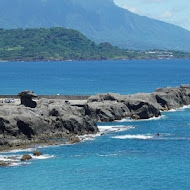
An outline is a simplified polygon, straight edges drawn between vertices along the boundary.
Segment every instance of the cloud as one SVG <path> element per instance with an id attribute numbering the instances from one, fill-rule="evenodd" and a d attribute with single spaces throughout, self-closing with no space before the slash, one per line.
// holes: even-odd
<path id="1" fill-rule="evenodd" d="M 169 19 L 173 17 L 173 15 L 172 11 L 166 10 L 168 11 L 166 11 L 160 15 L 160 18 L 163 19 Z"/>
<path id="2" fill-rule="evenodd" d="M 114 0 L 115 3 L 119 6 L 139 15 L 144 16 L 145 16 L 156 19 L 171 23 L 185 28 L 189 30 L 190 30 L 190 19 L 189 15 L 190 5 L 190 1 L 188 0 L 180 0 L 182 1 L 174 0 Z"/>
<path id="3" fill-rule="evenodd" d="M 122 6 L 123 8 L 128 10 L 134 13 L 137 13 L 138 15 L 139 11 L 137 8 L 128 6 L 129 5 L 123 4 Z"/>
<path id="4" fill-rule="evenodd" d="M 166 0 L 142 0 L 143 2 L 148 3 L 159 3 L 164 1 Z"/>

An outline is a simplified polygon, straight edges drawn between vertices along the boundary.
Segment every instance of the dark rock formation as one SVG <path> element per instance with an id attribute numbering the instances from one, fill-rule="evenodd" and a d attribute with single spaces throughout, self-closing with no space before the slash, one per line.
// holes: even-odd
<path id="1" fill-rule="evenodd" d="M 175 109 L 181 107 L 185 105 L 190 105 L 190 85 L 181 85 L 180 87 L 170 88 L 171 87 L 158 89 L 153 93 L 142 93 L 131 95 L 122 95 L 110 93 L 108 94 L 103 94 L 92 96 L 88 99 L 86 107 L 86 114 L 98 121 L 102 121 L 104 122 L 117 120 L 126 117 L 130 117 L 133 119 L 147 119 L 153 117 L 157 117 L 161 115 L 160 111 Z"/>
<path id="2" fill-rule="evenodd" d="M 11 163 L 7 162 L 0 161 L 0 167 L 3 167 L 10 166 Z"/>
<path id="3" fill-rule="evenodd" d="M 71 135 L 82 135 L 92 133 L 97 133 L 98 129 L 95 121 L 87 115 L 85 115 L 85 110 L 83 107 L 71 106 L 63 100 L 56 100 L 40 99 L 37 104 L 36 108 L 31 108 L 20 105 L 6 105 L 0 106 L 0 149 L 3 147 L 9 147 L 13 148 L 22 145 L 27 145 L 33 143 L 49 143 L 55 140 L 51 139 L 66 138 Z"/>
<path id="4" fill-rule="evenodd" d="M 94 119 L 99 122 L 107 122 L 117 120 L 119 120 L 128 116 L 130 112 L 128 108 L 125 104 L 115 101 L 103 100 L 100 102 L 90 102 L 89 100 L 85 108 L 86 114 L 90 116 L 89 117 Z"/>
<path id="5" fill-rule="evenodd" d="M 31 156 L 27 154 L 28 155 L 23 155 L 21 159 L 21 161 L 27 161 L 32 159 L 32 157 Z"/>
<path id="6" fill-rule="evenodd" d="M 43 153 L 37 150 L 33 152 L 33 155 L 36 156 L 41 156 L 42 154 Z"/>
<path id="7" fill-rule="evenodd" d="M 78 135 L 93 134 L 98 132 L 96 122 L 108 122 L 122 119 L 126 117 L 134 119 L 147 119 L 153 117 L 157 117 L 161 115 L 160 111 L 179 108 L 185 105 L 190 105 L 190 85 L 181 85 L 180 87 L 170 88 L 162 88 L 158 89 L 153 93 L 142 93 L 131 95 L 123 95 L 108 93 L 110 94 L 103 94 L 92 96 L 86 101 L 66 102 L 63 100 L 54 99 L 54 100 L 43 99 L 43 98 L 35 102 L 37 106 L 31 106 L 32 104 L 24 100 L 25 106 L 13 104 L 11 105 L 3 104 L 0 108 L 0 150 L 7 146 L 12 148 L 23 145 L 27 145 L 33 143 L 45 143 L 49 144 L 57 142 L 57 139 L 65 139 L 72 143 L 79 142 Z M 20 97 L 28 97 L 32 102 L 31 98 L 37 96 L 32 92 L 24 92 L 20 93 Z M 24 107 L 27 105 L 31 105 L 28 107 Z"/>
<path id="8" fill-rule="evenodd" d="M 68 138 L 68 142 L 72 144 L 74 144 L 80 142 L 80 141 L 79 137 L 75 136 L 72 136 Z"/>
<path id="9" fill-rule="evenodd" d="M 21 101 L 21 105 L 22 104 L 27 107 L 34 108 L 36 107 L 36 102 L 32 100 L 32 98 L 36 98 L 38 96 L 32 91 L 23 91 L 19 93 L 18 96 L 20 96 Z"/>

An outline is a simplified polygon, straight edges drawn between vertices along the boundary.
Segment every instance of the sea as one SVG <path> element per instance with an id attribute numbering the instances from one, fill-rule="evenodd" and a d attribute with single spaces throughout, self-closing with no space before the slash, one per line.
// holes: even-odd
<path id="1" fill-rule="evenodd" d="M 0 153 L 0 159 L 8 160 L 10 156 L 16 156 L 15 162 L 10 167 L 0 167 L 0 190 L 100 190 L 190 190 L 190 107 L 186 106 L 177 110 L 172 110 L 168 112 L 162 112 L 161 118 L 154 118 L 147 120 L 134 121 L 128 118 L 110 123 L 97 123 L 100 133 L 95 135 L 87 135 L 82 138 L 86 139 L 77 144 L 71 145 L 64 145 L 44 147 L 34 147 L 30 149 L 7 152 Z M 190 60 L 152 60 L 124 61 L 79 61 L 57 62 L 0 62 L 0 94 L 16 94 L 23 90 L 32 90 L 37 94 L 46 94 L 53 95 L 57 94 L 66 95 L 90 95 L 111 92 L 123 94 L 131 94 L 141 92 L 152 92 L 159 87 L 174 87 L 183 84 L 190 84 Z M 31 154 L 37 148 L 44 153 L 39 157 L 35 157 L 30 161 L 20 163 L 19 158 L 24 154 Z M 104 132 L 104 136 L 99 134 Z"/>

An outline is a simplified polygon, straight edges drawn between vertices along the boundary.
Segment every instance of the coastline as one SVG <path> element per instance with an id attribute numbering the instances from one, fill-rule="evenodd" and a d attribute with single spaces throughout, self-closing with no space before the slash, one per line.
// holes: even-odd
<path id="1" fill-rule="evenodd" d="M 82 100 L 76 100 L 71 96 L 70 100 L 63 97 L 59 99 L 61 96 L 55 99 L 49 99 L 42 97 L 34 98 L 35 102 L 31 99 L 26 101 L 29 105 L 22 105 L 22 97 L 21 102 L 17 99 L 15 103 L 0 103 L 0 146 L 0 150 L 7 149 L 13 149 L 23 147 L 27 147 L 36 144 L 56 144 L 72 142 L 73 143 L 80 142 L 79 136 L 91 134 L 96 134 L 100 131 L 97 126 L 97 122 L 113 122 L 127 118 L 138 120 L 157 119 L 162 115 L 161 112 L 179 108 L 190 105 L 190 85 L 181 85 L 180 87 L 168 88 L 161 88 L 152 93 L 140 93 L 132 95 L 123 95 L 110 93 L 106 94 L 100 94 L 86 97 Z M 32 92 L 21 92 L 23 93 L 28 96 Z M 35 105 L 34 107 L 30 107 L 30 104 Z"/>
<path id="2" fill-rule="evenodd" d="M 182 57 L 176 58 L 178 57 L 173 57 L 171 58 L 144 58 L 140 59 L 126 58 L 125 60 L 125 58 L 103 59 L 77 59 L 72 60 L 62 59 L 58 60 L 54 59 L 40 60 L 42 59 L 30 60 L 23 60 L 25 59 L 21 60 L 0 60 L 0 63 L 7 62 L 7 63 L 16 62 L 71 62 L 86 61 L 84 62 L 93 61 L 101 61 L 99 62 L 104 61 L 134 61 L 151 60 L 190 60 L 190 57 Z"/>
<path id="3" fill-rule="evenodd" d="M 179 87 L 158 88 L 154 93 L 141 93 L 130 95 L 123 95 L 110 93 L 106 94 L 100 94 L 91 96 L 84 100 L 73 100 L 72 95 L 70 100 L 60 99 L 49 99 L 42 97 L 38 97 L 31 91 L 24 91 L 19 93 L 20 99 L 16 99 L 15 103 L 0 103 L 0 154 L 2 154 L 0 158 L 0 166 L 10 166 L 27 164 L 27 162 L 21 162 L 19 157 L 9 156 L 9 153 L 14 152 L 29 152 L 30 157 L 33 151 L 40 149 L 41 147 L 58 146 L 70 145 L 88 140 L 94 140 L 96 137 L 112 133 L 128 130 L 132 128 L 131 126 L 126 126 L 118 125 L 110 127 L 111 126 L 98 126 L 97 123 L 116 122 L 121 123 L 127 121 L 145 121 L 163 119 L 162 112 L 171 111 L 171 112 L 190 108 L 190 85 L 182 85 Z M 122 138 L 151 139 L 153 136 L 124 135 L 126 136 L 117 136 L 117 138 Z M 46 159 L 50 156 L 48 154 L 47 157 L 35 159 Z M 35 99 L 31 100 L 33 96 Z M 2 101 L 3 94 L 1 98 Z"/>

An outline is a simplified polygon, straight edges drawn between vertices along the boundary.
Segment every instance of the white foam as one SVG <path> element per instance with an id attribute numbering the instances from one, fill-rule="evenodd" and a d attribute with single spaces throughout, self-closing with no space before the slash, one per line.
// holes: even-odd
<path id="1" fill-rule="evenodd" d="M 115 122 L 120 122 L 118 123 L 126 122 L 130 120 L 130 118 L 126 118 L 119 120 L 115 120 Z"/>
<path id="2" fill-rule="evenodd" d="M 146 121 L 157 120 L 164 119 L 167 117 L 165 115 L 161 115 L 163 116 L 148 118 L 150 119 L 142 119 L 136 120 L 128 118 L 127 118 L 120 120 L 115 121 L 121 123 L 126 122 L 139 122 Z"/>
<path id="3" fill-rule="evenodd" d="M 45 155 L 37 156 L 31 155 L 32 157 L 32 159 L 41 160 L 48 159 L 56 157 L 53 155 L 43 154 Z"/>
<path id="4" fill-rule="evenodd" d="M 12 160 L 5 157 L 4 158 L 0 158 L 0 161 L 7 162 L 11 162 Z"/>
<path id="5" fill-rule="evenodd" d="M 10 164 L 7 166 L 20 166 L 28 164 L 30 164 L 33 162 L 22 162 L 21 159 L 22 155 L 0 155 L 0 161 Z M 28 154 L 32 156 L 32 160 L 41 160 L 53 158 L 55 157 L 54 155 L 50 155 L 46 154 L 39 156 L 35 156 L 31 154 Z M 11 158 L 12 157 L 14 158 Z"/>
<path id="6" fill-rule="evenodd" d="M 165 119 L 166 117 L 167 116 L 163 115 L 158 117 L 153 117 L 148 119 L 136 120 L 139 121 L 147 121 L 156 120 Z"/>
<path id="7" fill-rule="evenodd" d="M 184 106 L 179 108 L 167 110 L 168 111 L 162 111 L 165 112 L 172 112 L 185 111 L 185 109 L 189 109 L 190 107 L 190 105 L 186 105 Z"/>
<path id="8" fill-rule="evenodd" d="M 27 149 L 17 149 L 6 152 L 9 153 L 13 153 L 26 152 L 31 152 L 36 150 L 36 148 L 29 148 Z"/>
<path id="9" fill-rule="evenodd" d="M 177 112 L 177 109 L 170 109 L 172 110 L 164 111 L 162 112 Z"/>
<path id="10" fill-rule="evenodd" d="M 132 126 L 118 125 L 115 126 L 98 126 L 100 133 L 104 133 L 117 132 L 124 131 L 135 128 Z"/>
<path id="11" fill-rule="evenodd" d="M 98 153 L 95 155 L 102 157 L 109 157 L 118 156 L 118 154 L 98 154 Z"/>
<path id="12" fill-rule="evenodd" d="M 100 135 L 111 133 L 125 131 L 133 128 L 135 127 L 130 126 L 119 125 L 115 126 L 98 126 L 98 128 L 100 132 L 96 134 L 92 134 L 84 135 L 79 136 L 79 139 L 82 141 L 89 141 L 93 140 L 97 137 L 102 136 Z"/>
<path id="13" fill-rule="evenodd" d="M 17 161 L 21 159 L 21 156 L 17 155 L 0 155 L 0 161 L 10 162 L 13 161 Z"/>
<path id="14" fill-rule="evenodd" d="M 150 135 L 144 135 L 138 134 L 136 135 L 124 135 L 112 137 L 112 138 L 117 139 L 138 139 L 145 140 L 154 138 L 154 136 Z"/>
<path id="15" fill-rule="evenodd" d="M 93 134 L 83 135 L 79 136 L 80 141 L 90 141 L 95 139 L 96 137 L 101 136 L 101 133 L 96 133 L 98 134 Z"/>

